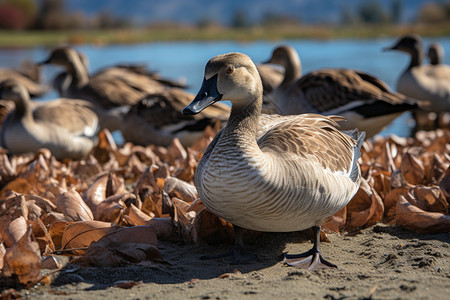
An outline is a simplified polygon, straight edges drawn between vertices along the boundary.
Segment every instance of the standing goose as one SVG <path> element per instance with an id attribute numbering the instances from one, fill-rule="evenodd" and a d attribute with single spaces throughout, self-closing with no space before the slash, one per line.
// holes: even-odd
<path id="1" fill-rule="evenodd" d="M 249 57 L 240 53 L 230 53 L 213 57 L 206 65 L 203 84 L 194 100 L 182 112 L 186 114 L 196 114 L 217 101 L 230 100 L 232 105 L 230 117 L 225 127 L 220 131 L 209 145 L 197 167 L 194 181 L 201 199 L 209 210 L 233 224 L 236 232 L 235 246 L 230 255 L 234 257 L 234 262 L 239 262 L 252 257 L 243 248 L 241 227 L 257 231 L 286 232 L 302 230 L 312 227 L 314 232 L 314 246 L 310 251 L 296 255 L 285 255 L 287 264 L 302 266 L 307 262 L 309 269 L 324 267 L 337 267 L 321 256 L 319 249 L 320 227 L 325 218 L 332 215 L 344 207 L 358 190 L 360 183 L 360 170 L 357 164 L 364 135 L 353 131 L 352 137 L 338 130 L 336 122 L 340 117 L 332 116 L 328 117 L 312 114 L 290 116 L 268 115 L 261 115 L 263 92 L 261 80 L 255 65 Z"/>
<path id="2" fill-rule="evenodd" d="M 103 127 L 110 129 L 112 131 L 119 129 L 121 120 L 124 115 L 128 110 L 130 105 L 135 104 L 147 94 L 161 92 L 165 89 L 165 85 L 149 78 L 130 73 L 125 77 L 102 72 L 95 76 L 90 77 L 84 61 L 80 58 L 80 54 L 74 49 L 69 47 L 60 47 L 53 50 L 48 59 L 40 64 L 55 64 L 63 67 L 67 70 L 67 75 L 64 81 L 64 87 L 60 89 L 63 97 L 84 99 L 94 103 L 96 111 L 100 118 Z"/>
<path id="3" fill-rule="evenodd" d="M 280 46 L 274 50 L 268 62 L 282 65 L 285 69 L 285 76 L 283 82 L 268 96 L 279 109 L 279 114 L 288 115 L 306 113 L 317 113 L 327 115 L 332 115 L 336 114 L 345 117 L 346 121 L 338 123 L 344 131 L 356 128 L 366 132 L 367 139 L 380 132 L 396 118 L 405 111 L 415 109 L 425 104 L 424 103 L 395 92 L 391 91 L 385 82 L 369 74 L 359 71 L 344 68 L 334 69 L 329 68 L 316 70 L 301 76 L 301 69 L 300 60 L 295 49 L 289 46 Z"/>
<path id="4" fill-rule="evenodd" d="M 99 129 L 97 116 L 92 109 L 92 105 L 88 102 L 80 100 L 70 99 L 59 99 L 42 103 L 34 108 L 30 100 L 28 92 L 23 85 L 12 80 L 8 80 L 0 83 L 0 98 L 7 99 L 13 101 L 15 105 L 15 109 L 9 113 L 2 125 L 0 133 L 0 145 L 15 154 L 30 152 L 35 152 L 41 148 L 48 148 L 56 158 L 61 160 L 65 158 L 78 159 L 84 158 L 91 150 L 95 143 L 96 135 Z"/>
<path id="5" fill-rule="evenodd" d="M 437 65 L 423 64 L 424 58 L 424 52 L 421 38 L 417 35 L 407 35 L 398 39 L 392 47 L 385 48 L 384 50 L 395 50 L 407 53 L 412 57 L 407 68 L 400 76 L 397 82 L 397 91 L 407 96 L 422 100 L 429 101 L 430 105 L 425 109 L 435 112 L 450 111 L 450 66 L 441 64 Z"/>
<path id="6" fill-rule="evenodd" d="M 227 104 L 218 103 L 206 111 L 194 116 L 182 115 L 181 110 L 188 105 L 194 96 L 186 91 L 176 88 L 171 88 L 161 93 L 152 94 L 147 96 L 132 107 L 124 117 L 121 126 L 121 132 L 125 141 L 140 145 L 148 145 L 153 144 L 167 147 L 171 144 L 174 138 L 178 138 L 185 147 L 192 145 L 197 139 L 201 137 L 205 128 L 209 125 L 213 126 L 217 120 L 224 122 L 229 118 L 230 108 Z"/>

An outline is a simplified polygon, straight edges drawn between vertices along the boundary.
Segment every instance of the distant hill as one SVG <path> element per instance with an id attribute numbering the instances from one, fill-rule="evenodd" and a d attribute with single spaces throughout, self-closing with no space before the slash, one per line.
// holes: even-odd
<path id="1" fill-rule="evenodd" d="M 268 12 L 298 18 L 305 23 L 336 23 L 340 21 L 341 12 L 344 6 L 350 11 L 354 11 L 361 3 L 373 0 L 248 0 L 123 0 L 66 0 L 66 10 L 73 12 L 78 11 L 90 16 L 102 11 L 107 11 L 113 15 L 128 18 L 137 24 L 146 24 L 150 22 L 173 22 L 193 24 L 200 20 L 213 20 L 224 25 L 228 24 L 234 14 L 238 10 L 244 12 L 250 21 L 257 22 Z M 401 22 L 412 22 L 416 16 L 418 9 L 428 0 L 403 0 Z M 378 0 L 385 10 L 389 11 L 393 0 Z"/>

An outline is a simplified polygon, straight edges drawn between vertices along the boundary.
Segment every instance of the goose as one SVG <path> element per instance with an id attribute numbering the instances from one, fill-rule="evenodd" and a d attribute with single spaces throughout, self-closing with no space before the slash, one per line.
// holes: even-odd
<path id="1" fill-rule="evenodd" d="M 397 91 L 409 97 L 429 101 L 431 105 L 423 108 L 429 111 L 436 112 L 450 111 L 450 66 L 441 64 L 437 65 L 423 64 L 424 58 L 424 51 L 421 37 L 416 34 L 401 36 L 391 47 L 384 48 L 385 52 L 393 50 L 404 52 L 410 55 L 411 59 L 409 64 L 397 80 Z"/>
<path id="2" fill-rule="evenodd" d="M 14 80 L 21 83 L 27 90 L 31 98 L 32 97 L 39 97 L 44 95 L 48 90 L 47 88 L 40 84 L 39 79 L 39 66 L 35 65 L 29 66 L 29 72 L 27 73 L 10 68 L 0 68 L 0 82 L 10 79 Z"/>
<path id="3" fill-rule="evenodd" d="M 387 84 L 378 78 L 365 72 L 344 68 L 326 68 L 313 71 L 302 76 L 300 59 L 295 49 L 287 45 L 282 45 L 274 49 L 268 62 L 282 65 L 285 69 L 285 77 L 281 83 L 268 97 L 278 108 L 278 113 L 284 115 L 307 113 L 317 113 L 327 115 L 332 115 L 336 114 L 345 117 L 346 121 L 339 122 L 342 129 L 347 130 L 355 128 L 365 131 L 368 139 L 381 131 L 402 113 L 426 105 L 426 103 L 405 96 L 399 93 L 391 91 Z"/>
<path id="4" fill-rule="evenodd" d="M 429 45 L 428 52 L 427 54 L 431 65 L 436 65 L 443 64 L 444 62 L 444 50 L 441 44 L 437 42 L 434 42 Z"/>
<path id="5" fill-rule="evenodd" d="M 141 78 L 144 80 L 149 80 L 151 84 L 153 80 L 166 86 L 170 87 L 187 88 L 187 85 L 180 81 L 177 81 L 166 78 L 162 78 L 158 73 L 148 70 L 145 65 L 139 64 L 122 64 L 124 63 L 102 68 L 92 75 L 90 77 L 94 78 L 105 77 L 107 81 L 107 77 L 119 78 L 132 85 L 134 83 L 129 81 L 130 76 L 134 80 Z M 63 95 L 69 87 L 71 82 L 71 76 L 66 70 L 56 75 L 53 81 L 53 86 L 55 90 L 57 90 L 60 95 Z M 81 62 L 84 66 L 86 70 L 89 70 L 89 60 L 85 54 L 74 49 L 77 53 Z"/>
<path id="6" fill-rule="evenodd" d="M 86 157 L 94 145 L 99 126 L 98 118 L 92 109 L 92 104 L 83 100 L 65 99 L 57 99 L 33 105 L 25 87 L 14 80 L 6 80 L 0 84 L 0 97 L 14 102 L 16 108 L 8 114 L 3 123 L 0 133 L 0 146 L 8 149 L 10 153 L 17 154 L 29 152 L 35 152 L 41 148 L 48 148 L 57 159 L 61 160 L 66 158 L 79 159 Z"/>
<path id="7" fill-rule="evenodd" d="M 147 94 L 161 92 L 166 88 L 164 84 L 137 74 L 131 73 L 126 76 L 117 76 L 102 72 L 95 76 L 90 77 L 86 68 L 86 63 L 80 59 L 80 55 L 75 49 L 68 47 L 60 47 L 54 49 L 48 58 L 39 64 L 53 64 L 61 66 L 66 69 L 67 75 L 63 83 L 64 87 L 60 89 L 62 97 L 84 99 L 90 101 L 95 105 L 95 109 L 101 120 L 102 127 L 107 128 L 112 131 L 119 130 L 121 121 L 124 115 L 128 110 L 130 105 L 135 104 Z"/>
<path id="8" fill-rule="evenodd" d="M 361 179 L 360 169 L 357 162 L 365 135 L 356 130 L 345 133 L 338 130 L 336 121 L 341 120 L 339 116 L 323 116 L 315 114 L 309 114 L 286 116 L 261 114 L 263 95 L 262 83 L 254 62 L 247 55 L 240 53 L 227 53 L 212 58 L 206 64 L 203 83 L 197 95 L 189 105 L 183 109 L 183 114 L 196 114 L 216 102 L 222 100 L 230 100 L 232 106 L 229 120 L 225 126 L 215 137 L 206 150 L 196 169 L 194 181 L 201 200 L 211 212 L 233 224 L 236 234 L 235 245 L 231 252 L 223 255 L 230 255 L 233 263 L 238 263 L 254 258 L 244 247 L 242 239 L 242 228 L 259 231 L 276 232 L 287 232 L 303 230 L 312 227 L 314 234 L 314 246 L 310 251 L 300 254 L 285 254 L 285 264 L 312 269 L 337 266 L 323 258 L 319 250 L 320 228 L 325 218 L 334 214 L 347 204 L 359 188 Z"/>
<path id="9" fill-rule="evenodd" d="M 213 126 L 217 120 L 224 122 L 228 119 L 230 111 L 229 105 L 218 103 L 205 112 L 203 112 L 195 116 L 189 116 L 181 114 L 181 109 L 189 104 L 194 95 L 178 88 L 171 88 L 160 93 L 152 94 L 147 96 L 136 104 L 132 106 L 123 119 L 120 130 L 125 141 L 144 146 L 152 144 L 166 147 L 169 146 L 174 138 L 178 138 L 183 146 L 187 147 L 192 145 L 197 139 L 201 137 L 205 128 L 209 125 Z"/>

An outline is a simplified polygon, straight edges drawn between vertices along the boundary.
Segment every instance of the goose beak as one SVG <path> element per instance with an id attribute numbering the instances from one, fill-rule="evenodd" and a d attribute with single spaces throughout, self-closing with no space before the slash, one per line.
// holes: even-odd
<path id="1" fill-rule="evenodd" d="M 209 106 L 222 99 L 222 95 L 217 91 L 217 79 L 218 75 L 217 74 L 208 79 L 209 80 L 204 79 L 201 87 L 197 95 L 191 103 L 183 109 L 182 113 L 185 115 L 192 115 L 197 114 Z"/>

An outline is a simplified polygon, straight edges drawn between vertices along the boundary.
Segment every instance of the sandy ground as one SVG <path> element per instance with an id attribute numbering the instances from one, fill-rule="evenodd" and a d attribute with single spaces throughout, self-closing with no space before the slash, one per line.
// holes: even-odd
<path id="1" fill-rule="evenodd" d="M 81 268 L 68 263 L 63 269 L 54 275 L 51 285 L 34 287 L 19 292 L 26 299 L 434 299 L 447 299 L 450 292 L 450 234 L 418 234 L 396 227 L 377 225 L 351 235 L 328 234 L 331 243 L 321 243 L 323 255 L 338 265 L 340 269 L 325 269 L 314 271 L 282 266 L 282 252 L 296 253 L 303 252 L 311 247 L 307 232 L 282 234 L 264 233 L 248 246 L 258 255 L 257 260 L 251 263 L 236 265 L 230 265 L 221 260 L 199 260 L 200 255 L 221 252 L 230 246 L 224 243 L 213 245 L 205 243 L 197 245 L 160 241 L 158 247 L 168 264 L 155 264 L 138 265 L 116 268 Z M 118 288 L 113 285 L 119 281 L 142 281 L 143 284 L 129 289 Z"/>

